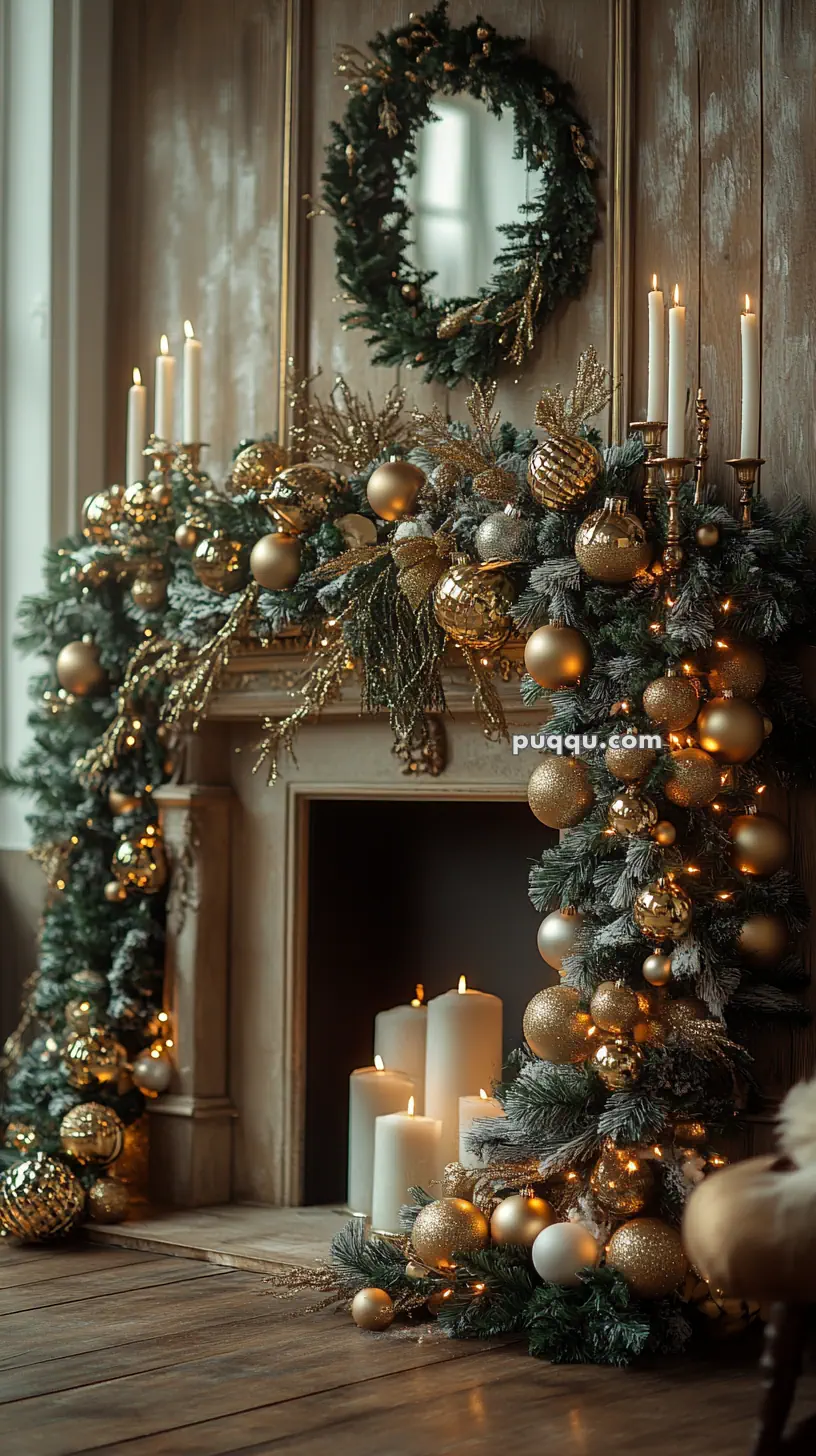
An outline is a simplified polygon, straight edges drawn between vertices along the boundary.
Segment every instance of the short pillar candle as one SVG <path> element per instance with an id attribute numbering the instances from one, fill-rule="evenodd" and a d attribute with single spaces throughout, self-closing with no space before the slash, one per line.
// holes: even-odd
<path id="1" fill-rule="evenodd" d="M 503 1107 L 497 1098 L 489 1096 L 483 1087 L 478 1096 L 464 1096 L 459 1098 L 459 1161 L 465 1168 L 476 1169 L 485 1165 L 486 1160 L 468 1148 L 468 1140 L 475 1124 L 483 1119 L 503 1118 L 505 1115 Z"/>
<path id="2" fill-rule="evenodd" d="M 381 1058 L 376 1058 L 374 1066 L 354 1070 L 350 1075 L 349 1096 L 348 1180 L 347 1197 L 348 1205 L 353 1212 L 367 1216 L 371 1216 L 372 1206 L 375 1124 L 378 1116 L 407 1109 L 409 1099 L 415 1092 L 413 1080 L 402 1072 L 385 1069 Z"/>
<path id="3" fill-rule="evenodd" d="M 407 1110 L 378 1116 L 375 1123 L 373 1189 L 371 1220 L 374 1230 L 396 1234 L 402 1232 L 400 1221 L 400 1208 L 408 1202 L 409 1190 L 416 1185 L 428 1190 L 441 1173 L 440 1154 L 442 1123 L 437 1119 L 415 1115 L 412 1097 Z"/>
<path id="4" fill-rule="evenodd" d="M 443 1165 L 457 1160 L 459 1148 L 459 1097 L 472 1095 L 478 1087 L 488 1088 L 500 1077 L 502 1062 L 502 1003 L 499 997 L 467 988 L 465 976 L 461 976 L 458 990 L 451 990 L 431 1000 L 428 1005 L 425 1095 L 425 1114 L 443 1121 L 441 1153 Z"/>
<path id="5" fill-rule="evenodd" d="M 417 986 L 417 995 L 410 1004 L 400 1005 L 380 1012 L 375 1016 L 374 1052 L 380 1056 L 387 1067 L 399 1068 L 413 1079 L 416 1088 L 415 1099 L 415 1114 L 422 1115 L 424 1111 L 424 1092 L 426 1053 L 427 1008 L 422 1001 L 422 986 Z"/>

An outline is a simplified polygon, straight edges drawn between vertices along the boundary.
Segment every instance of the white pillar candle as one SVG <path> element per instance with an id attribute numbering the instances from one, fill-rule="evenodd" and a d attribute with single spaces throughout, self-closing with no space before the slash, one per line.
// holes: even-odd
<path id="1" fill-rule="evenodd" d="M 663 292 L 657 288 L 657 275 L 653 275 L 652 288 L 648 295 L 648 382 L 646 420 L 650 422 L 663 422 L 666 403 L 665 358 L 665 321 Z"/>
<path id="2" fill-rule="evenodd" d="M 155 368 L 154 433 L 160 440 L 171 442 L 174 437 L 174 399 L 175 377 L 175 358 L 169 354 L 168 340 L 166 335 L 161 335 L 160 352 L 156 357 Z"/>
<path id="3" fill-rule="evenodd" d="M 410 1098 L 408 1110 L 377 1116 L 375 1124 L 372 1212 L 371 1221 L 374 1229 L 381 1232 L 401 1233 L 400 1210 L 408 1201 L 408 1190 L 416 1185 L 428 1190 L 432 1182 L 441 1176 L 440 1149 L 442 1126 L 440 1120 L 414 1114 L 414 1099 Z"/>
<path id="4" fill-rule="evenodd" d="M 386 1066 L 396 1068 L 408 1074 L 416 1085 L 415 1112 L 420 1116 L 424 1111 L 424 1088 L 425 1076 L 427 1008 L 422 1002 L 422 986 L 417 986 L 417 995 L 409 1005 L 401 1005 L 378 1013 L 375 1018 L 374 1043 L 374 1052 L 382 1058 Z"/>
<path id="5" fill-rule="evenodd" d="M 349 1087 L 348 1194 L 348 1205 L 353 1212 L 370 1216 L 372 1207 L 375 1123 L 378 1116 L 406 1109 L 415 1090 L 412 1080 L 400 1071 L 385 1070 L 380 1058 L 374 1066 L 358 1069 L 351 1073 Z"/>
<path id="6" fill-rule="evenodd" d="M 431 1000 L 428 1007 L 425 1095 L 425 1111 L 427 1116 L 441 1119 L 443 1125 L 441 1151 L 443 1165 L 458 1159 L 459 1139 L 459 1097 L 471 1095 L 476 1087 L 488 1087 L 500 1077 L 502 1062 L 502 1002 L 498 997 L 466 988 L 465 977 L 460 977 L 459 989 L 447 992 Z"/>
<path id="7" fill-rule="evenodd" d="M 760 370 L 758 316 L 750 308 L 750 297 L 745 295 L 745 309 L 741 316 L 742 407 L 741 424 L 740 457 L 744 459 L 757 459 L 759 454 Z"/>
<path id="8" fill-rule="evenodd" d="M 141 381 L 141 375 L 138 368 L 133 368 L 133 382 L 128 392 L 126 450 L 126 486 L 142 481 L 145 475 L 145 462 L 143 454 L 146 442 L 146 390 Z"/>
<path id="9" fill-rule="evenodd" d="M 474 1169 L 484 1166 L 485 1160 L 468 1148 L 468 1137 L 475 1124 L 481 1119 L 493 1119 L 505 1116 L 504 1110 L 497 1098 L 488 1095 L 483 1087 L 478 1096 L 463 1096 L 459 1098 L 459 1161 L 464 1167 Z"/>
<path id="10" fill-rule="evenodd" d="M 202 342 L 195 338 L 192 323 L 186 319 L 184 324 L 185 338 L 183 353 L 183 418 L 182 441 L 188 444 L 201 442 L 201 384 Z"/>
<path id="11" fill-rule="evenodd" d="M 679 304 L 679 286 L 675 285 L 673 306 L 669 309 L 669 356 L 668 399 L 666 455 L 670 458 L 684 458 L 686 391 L 687 393 L 685 352 L 686 346 L 686 308 Z"/>

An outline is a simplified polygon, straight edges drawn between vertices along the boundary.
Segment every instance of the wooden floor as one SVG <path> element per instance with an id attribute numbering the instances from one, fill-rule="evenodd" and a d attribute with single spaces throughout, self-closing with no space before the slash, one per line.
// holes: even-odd
<path id="1" fill-rule="evenodd" d="M 530 1359 L 521 1345 L 488 1348 L 476 1344 L 359 1333 L 344 1314 L 323 1313 L 299 1320 L 266 1293 L 260 1274 L 124 1248 L 22 1248 L 0 1244 L 0 1450 L 4 1456 L 61 1456 L 88 1451 L 136 1455 L 294 1452 L 302 1456 L 444 1456 L 448 1454 L 546 1452 L 550 1456 L 623 1456 L 653 1452 L 663 1456 L 747 1456 L 757 1389 L 754 1367 L 681 1361 L 643 1372 L 548 1366 Z M 802 1414 L 816 1409 L 816 1375 L 802 1381 Z"/>

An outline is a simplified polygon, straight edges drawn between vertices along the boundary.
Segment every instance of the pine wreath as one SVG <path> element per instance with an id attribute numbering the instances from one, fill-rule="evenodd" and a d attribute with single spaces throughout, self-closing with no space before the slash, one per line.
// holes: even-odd
<path id="1" fill-rule="evenodd" d="M 425 378 L 452 385 L 464 377 L 479 380 L 495 374 L 505 359 L 520 367 L 540 328 L 561 298 L 579 293 L 590 266 L 598 215 L 587 129 L 570 103 L 568 86 L 529 53 L 520 37 L 504 37 L 480 17 L 462 29 L 450 26 L 444 1 L 433 10 L 373 39 L 368 57 L 351 47 L 340 48 L 336 66 L 352 95 L 341 123 L 334 123 L 323 178 L 323 203 L 335 219 L 338 280 L 354 307 L 342 317 L 343 326 L 366 328 L 377 364 L 425 366 Z M 417 271 L 407 256 L 411 215 L 403 185 L 416 170 L 416 135 L 431 118 L 435 96 L 464 92 L 480 100 L 497 116 L 509 107 L 514 116 L 517 158 L 524 160 L 537 185 L 532 199 L 521 208 L 521 218 L 502 227 L 504 238 L 484 297 L 453 297 L 440 304 L 425 292 L 434 273 Z"/>

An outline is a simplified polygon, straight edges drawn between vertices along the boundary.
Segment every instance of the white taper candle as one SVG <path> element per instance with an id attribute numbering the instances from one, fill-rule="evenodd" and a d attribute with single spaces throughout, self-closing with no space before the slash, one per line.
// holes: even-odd
<path id="1" fill-rule="evenodd" d="M 742 397 L 740 457 L 744 459 L 757 459 L 759 454 L 760 374 L 759 332 L 757 313 L 750 310 L 750 297 L 745 294 L 745 309 L 740 318 L 741 330 Z"/>
<path id="2" fill-rule="evenodd" d="M 679 286 L 675 285 L 673 306 L 669 309 L 669 358 L 667 432 L 666 455 L 670 458 L 682 458 L 685 453 L 685 416 L 687 385 L 685 352 L 686 340 L 686 308 L 679 303 Z"/>
<path id="3" fill-rule="evenodd" d="M 126 450 L 126 486 L 144 480 L 146 471 L 143 453 L 146 442 L 146 390 L 141 381 L 141 375 L 138 368 L 133 368 L 133 382 L 128 391 Z"/>
<path id="4" fill-rule="evenodd" d="M 175 358 L 169 354 L 168 340 L 166 335 L 161 335 L 160 352 L 156 357 L 155 366 L 154 433 L 160 440 L 171 442 L 174 438 L 174 401 L 175 379 Z"/>
<path id="5" fill-rule="evenodd" d="M 663 291 L 657 288 L 657 275 L 653 275 L 652 288 L 648 295 L 648 382 L 646 420 L 650 422 L 664 422 L 666 402 L 665 349 L 665 320 Z"/>
<path id="6" fill-rule="evenodd" d="M 192 323 L 186 319 L 184 324 L 185 338 L 183 353 L 183 417 L 182 442 L 189 444 L 201 442 L 201 386 L 202 342 L 195 338 Z"/>

